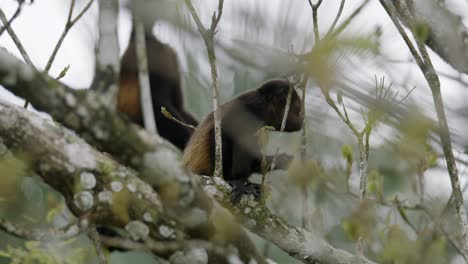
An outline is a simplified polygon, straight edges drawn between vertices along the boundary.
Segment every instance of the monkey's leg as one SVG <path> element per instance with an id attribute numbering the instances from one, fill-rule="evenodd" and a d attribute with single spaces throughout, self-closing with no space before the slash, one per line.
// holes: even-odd
<path id="1" fill-rule="evenodd" d="M 294 156 L 284 153 L 279 153 L 277 156 L 275 164 L 275 169 L 286 170 L 287 170 L 289 166 L 294 158 Z M 271 165 L 273 161 L 274 157 L 274 155 L 273 156 L 269 156 L 267 157 L 268 167 L 270 171 L 271 169 Z"/>
<path id="2" fill-rule="evenodd" d="M 227 182 L 233 187 L 232 190 L 230 197 L 230 202 L 233 204 L 237 204 L 241 199 L 243 195 L 252 195 L 256 198 L 260 198 L 261 196 L 261 186 L 260 184 L 252 183 L 248 181 L 242 180 L 232 180 Z"/>
<path id="3" fill-rule="evenodd" d="M 275 164 L 275 170 L 287 170 L 289 166 L 294 158 L 294 156 L 284 153 L 279 153 L 277 156 Z M 253 163 L 252 168 L 252 172 L 261 173 L 262 173 L 262 165 L 261 158 L 257 158 Z M 266 157 L 267 165 L 267 171 L 271 171 L 271 167 L 274 157 L 274 155 L 270 155 Z"/>
<path id="4" fill-rule="evenodd" d="M 251 194 L 255 197 L 260 197 L 261 190 L 261 186 L 257 184 L 251 183 L 248 181 L 248 177 L 252 174 L 252 164 L 255 160 L 255 158 L 239 144 L 237 144 L 233 141 L 231 141 L 231 153 L 223 153 L 223 158 L 226 158 L 226 161 L 231 160 L 231 168 L 227 167 L 223 168 L 224 172 L 227 172 L 224 175 L 225 180 L 233 187 L 230 199 L 233 204 L 238 203 L 243 195 L 249 195 Z"/>

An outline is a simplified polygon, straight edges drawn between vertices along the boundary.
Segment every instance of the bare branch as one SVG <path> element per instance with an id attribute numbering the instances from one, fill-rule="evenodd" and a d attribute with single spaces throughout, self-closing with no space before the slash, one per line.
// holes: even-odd
<path id="1" fill-rule="evenodd" d="M 213 16 L 212 25 L 211 23 L 210 30 L 214 33 L 215 33 L 217 26 L 221 18 L 223 9 L 224 0 L 219 0 L 218 5 L 218 12 L 217 16 L 214 12 Z"/>
<path id="2" fill-rule="evenodd" d="M 468 74 L 468 43 L 466 40 L 468 37 L 468 28 L 463 24 L 463 20 L 458 16 L 450 11 L 444 2 L 432 0 L 410 0 L 400 1 L 392 0 L 393 3 L 397 3 L 395 11 L 403 24 L 410 29 L 414 29 L 414 26 L 418 27 L 421 33 L 416 36 L 456 70 L 463 73 Z M 412 21 L 416 21 L 416 25 L 411 25 Z M 411 19 L 407 19 L 408 14 L 411 14 Z M 445 30 L 449 28 L 454 30 Z"/>
<path id="3" fill-rule="evenodd" d="M 320 0 L 315 4 L 312 3 L 311 0 L 308 0 L 310 6 L 312 10 L 313 21 L 313 25 L 315 41 L 317 43 L 320 39 L 320 35 L 318 25 L 318 10 L 322 3 L 322 0 Z"/>
<path id="4" fill-rule="evenodd" d="M 18 0 L 18 5 L 16 10 L 10 19 L 11 20 L 9 20 L 5 22 L 2 18 L 2 22 L 3 26 L 0 29 L 0 37 L 4 32 L 4 31 L 10 27 L 12 23 L 19 15 L 21 11 L 22 7 L 24 3 L 24 0 Z"/>
<path id="5" fill-rule="evenodd" d="M 439 126 L 439 134 L 443 149 L 452 186 L 454 201 L 461 230 L 462 238 L 463 251 L 465 259 L 468 259 L 468 220 L 459 181 L 458 172 L 455 159 L 453 155 L 449 130 L 446 117 L 440 89 L 440 84 L 438 76 L 433 66 L 430 58 L 424 44 L 420 38 L 416 37 L 415 38 L 421 57 L 419 55 L 399 23 L 394 7 L 385 0 L 380 0 L 381 5 L 384 7 L 400 34 L 404 39 L 424 76 L 432 92 L 434 104 L 437 115 Z M 404 16 L 410 23 L 411 26 L 413 22 L 405 3 L 398 6 L 402 8 Z M 414 26 L 410 28 L 414 30 Z M 413 30 L 413 36 L 415 34 Z"/>
<path id="6" fill-rule="evenodd" d="M 150 83 L 148 69 L 147 52 L 146 48 L 145 31 L 144 25 L 134 14 L 133 18 L 135 37 L 135 46 L 137 58 L 138 68 L 138 75 L 140 94 L 140 100 L 142 108 L 143 116 L 143 123 L 145 128 L 151 133 L 157 133 L 157 126 L 153 106 Z"/>
<path id="7" fill-rule="evenodd" d="M 19 39 L 11 27 L 11 25 L 7 27 L 5 27 L 11 38 L 20 52 L 23 58 L 26 63 L 32 66 L 34 66 L 31 59 L 30 58 Z M 4 25 L 8 23 L 8 22 L 3 11 L 0 8 L 0 19 L 1 21 Z"/>
<path id="8" fill-rule="evenodd" d="M 96 253 L 98 258 L 99 264 L 106 264 L 107 262 L 107 260 L 104 253 L 100 237 L 95 225 L 93 224 L 91 224 L 88 229 L 88 235 L 90 239 L 93 243 L 96 250 Z"/>
<path id="9" fill-rule="evenodd" d="M 326 34 L 327 36 L 331 34 L 331 32 L 333 32 L 338 21 L 341 16 L 342 12 L 344 8 L 345 2 L 347 0 L 341 0 L 340 6 L 336 16 L 335 17 L 335 18 L 327 33 Z"/>
<path id="10" fill-rule="evenodd" d="M 342 33 L 351 22 L 363 9 L 370 1 L 371 0 L 364 0 L 359 7 L 355 9 L 351 15 L 343 22 L 341 24 L 336 30 L 327 33 L 327 36 L 336 36 Z"/>
<path id="11" fill-rule="evenodd" d="M 394 6 L 389 4 L 384 0 L 379 0 L 383 7 L 386 11 L 389 16 L 400 33 L 400 34 L 408 47 L 412 55 L 416 61 L 419 67 L 423 69 L 425 68 L 424 62 L 413 44 L 404 30 L 395 14 L 395 10 Z"/>
<path id="12" fill-rule="evenodd" d="M 221 18 L 224 0 L 219 0 L 218 5 L 218 15 L 213 14 L 210 28 L 208 30 L 203 26 L 197 13 L 190 0 L 184 0 L 197 26 L 197 28 L 203 39 L 205 44 L 210 65 L 212 82 L 213 100 L 213 106 L 215 138 L 215 166 L 213 174 L 216 177 L 221 177 L 223 172 L 222 163 L 222 143 L 221 116 L 219 105 L 219 86 L 216 57 L 214 45 L 214 38 L 218 24 Z"/>
<path id="13" fill-rule="evenodd" d="M 206 234 L 206 228 L 212 226 L 218 217 L 223 217 L 223 228 L 227 228 L 228 235 L 224 237 L 226 243 L 231 244 L 240 249 L 241 259 L 248 261 L 252 258 L 260 263 L 264 263 L 264 259 L 260 255 L 252 242 L 244 231 L 230 218 L 216 213 L 218 209 L 198 185 L 192 174 L 188 173 L 181 163 L 178 150 L 164 141 L 159 137 L 133 125 L 114 111 L 110 110 L 92 90 L 74 90 L 48 77 L 34 71 L 0 48 L 0 84 L 17 95 L 29 99 L 38 110 L 51 113 L 55 120 L 62 123 L 80 134 L 95 146 L 117 158 L 124 163 L 142 171 L 139 177 L 156 189 L 160 190 L 171 186 L 181 191 L 177 192 L 169 192 L 162 198 L 167 214 L 179 224 L 198 234 Z M 37 143 L 29 145 L 39 147 Z M 139 204 L 138 208 L 146 207 Z M 42 157 L 38 154 L 33 156 Z M 10 81 L 15 78 L 15 82 Z"/>
<path id="14" fill-rule="evenodd" d="M 101 94 L 106 105 L 111 109 L 115 109 L 117 105 L 118 81 L 120 69 L 120 60 L 118 36 L 117 34 L 119 7 L 119 0 L 98 0 L 99 12 L 99 17 L 98 21 L 99 33 L 99 38 L 96 55 L 96 62 L 95 75 L 92 83 L 91 88 Z"/>
<path id="15" fill-rule="evenodd" d="M 263 204 L 245 195 L 233 210 L 240 221 L 242 221 L 247 229 L 265 239 L 270 241 L 293 257 L 304 263 L 310 264 L 314 263 L 357 263 L 366 264 L 375 263 L 362 256 L 354 255 L 333 247 L 315 233 L 311 231 L 288 224 L 286 221 L 275 215 Z M 230 205 L 229 198 L 230 187 L 225 181 L 216 180 L 211 177 L 201 175 L 204 188 L 210 190 L 210 194 L 223 205 Z"/>
<path id="16" fill-rule="evenodd" d="M 69 11 L 65 25 L 64 29 L 57 42 L 51 55 L 50 56 L 44 69 L 44 73 L 48 74 L 58 52 L 65 38 L 69 31 L 73 26 L 89 8 L 95 0 L 90 0 L 80 13 L 75 19 L 72 18 L 74 6 L 75 6 L 75 1 L 77 0 L 71 0 Z"/>

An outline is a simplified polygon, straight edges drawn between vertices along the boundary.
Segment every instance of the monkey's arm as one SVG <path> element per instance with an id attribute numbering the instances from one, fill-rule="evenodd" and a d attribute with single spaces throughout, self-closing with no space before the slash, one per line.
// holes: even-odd
<path id="1" fill-rule="evenodd" d="M 279 153 L 277 156 L 275 164 L 275 170 L 287 170 L 287 169 L 294 158 L 294 156 L 284 153 Z M 253 171 L 257 173 L 262 173 L 262 158 L 258 158 L 253 162 L 252 169 Z M 266 157 L 266 161 L 267 171 L 271 171 L 271 167 L 274 157 L 274 155 L 267 155 Z"/>

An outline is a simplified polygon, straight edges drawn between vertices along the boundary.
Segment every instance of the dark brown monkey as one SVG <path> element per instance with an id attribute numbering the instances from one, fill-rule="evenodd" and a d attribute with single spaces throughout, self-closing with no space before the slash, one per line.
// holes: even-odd
<path id="1" fill-rule="evenodd" d="M 150 33 L 145 33 L 150 83 L 154 113 L 159 135 L 168 140 L 180 149 L 183 150 L 193 131 L 193 129 L 183 126 L 163 116 L 161 112 L 162 105 L 177 119 L 185 123 L 196 126 L 198 123 L 195 118 L 184 109 L 181 81 L 177 56 L 173 49 L 169 46 L 161 42 Z M 138 73 L 137 60 L 134 39 L 135 35 L 133 30 L 129 44 L 121 60 L 120 87 L 118 95 L 118 107 L 119 111 L 126 114 L 136 123 L 143 125 L 143 120 L 140 99 Z"/>
<path id="2" fill-rule="evenodd" d="M 261 150 L 256 133 L 262 126 L 272 126 L 279 131 L 288 95 L 290 84 L 287 80 L 273 80 L 265 83 L 256 89 L 248 91 L 220 106 L 221 112 L 222 140 L 223 168 L 223 178 L 233 186 L 231 201 L 237 203 L 243 194 L 249 194 L 259 195 L 259 185 L 248 182 L 248 177 L 255 172 L 261 173 Z M 210 113 L 196 129 L 186 147 L 183 157 L 184 164 L 195 173 L 205 175 L 213 175 L 214 168 L 215 146 L 213 113 Z M 303 118 L 301 111 L 301 101 L 297 93 L 293 91 L 285 128 L 286 132 L 297 131 L 302 128 Z M 277 168 L 283 169 L 289 164 L 291 157 L 286 154 L 279 154 Z M 272 156 L 267 158 L 270 164 Z"/>

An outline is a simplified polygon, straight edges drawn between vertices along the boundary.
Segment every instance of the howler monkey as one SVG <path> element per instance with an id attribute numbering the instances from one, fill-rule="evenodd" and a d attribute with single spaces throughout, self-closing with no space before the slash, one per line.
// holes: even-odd
<path id="1" fill-rule="evenodd" d="M 153 107 L 158 131 L 159 135 L 168 140 L 180 149 L 183 150 L 193 131 L 193 129 L 186 127 L 164 117 L 161 111 L 161 107 L 165 107 L 175 118 L 187 124 L 196 126 L 198 123 L 193 116 L 184 109 L 181 81 L 177 56 L 174 50 L 169 46 L 161 42 L 150 33 L 145 33 L 149 75 Z M 143 121 L 140 98 L 137 59 L 134 40 L 136 32 L 132 31 L 129 44 L 121 60 L 120 87 L 118 94 L 118 110 L 126 114 L 136 123 L 143 125 Z"/>
<path id="2" fill-rule="evenodd" d="M 243 194 L 250 194 L 259 195 L 259 185 L 248 182 L 248 177 L 255 172 L 260 173 L 262 156 L 259 143 L 256 134 L 259 129 L 264 126 L 273 126 L 276 130 L 280 130 L 282 120 L 288 95 L 290 84 L 287 80 L 273 80 L 262 84 L 259 88 L 245 92 L 228 102 L 220 106 L 222 133 L 223 177 L 233 188 L 231 199 L 234 203 L 238 202 Z M 205 175 L 213 175 L 215 159 L 214 113 L 210 113 L 196 129 L 184 151 L 183 163 L 195 173 Z M 288 132 L 301 130 L 303 121 L 303 113 L 301 113 L 301 101 L 297 93 L 293 90 L 290 107 L 284 130 Z M 284 169 L 291 162 L 291 157 L 286 154 L 279 154 L 276 168 Z M 267 159 L 270 164 L 273 157 L 268 156 Z"/>

